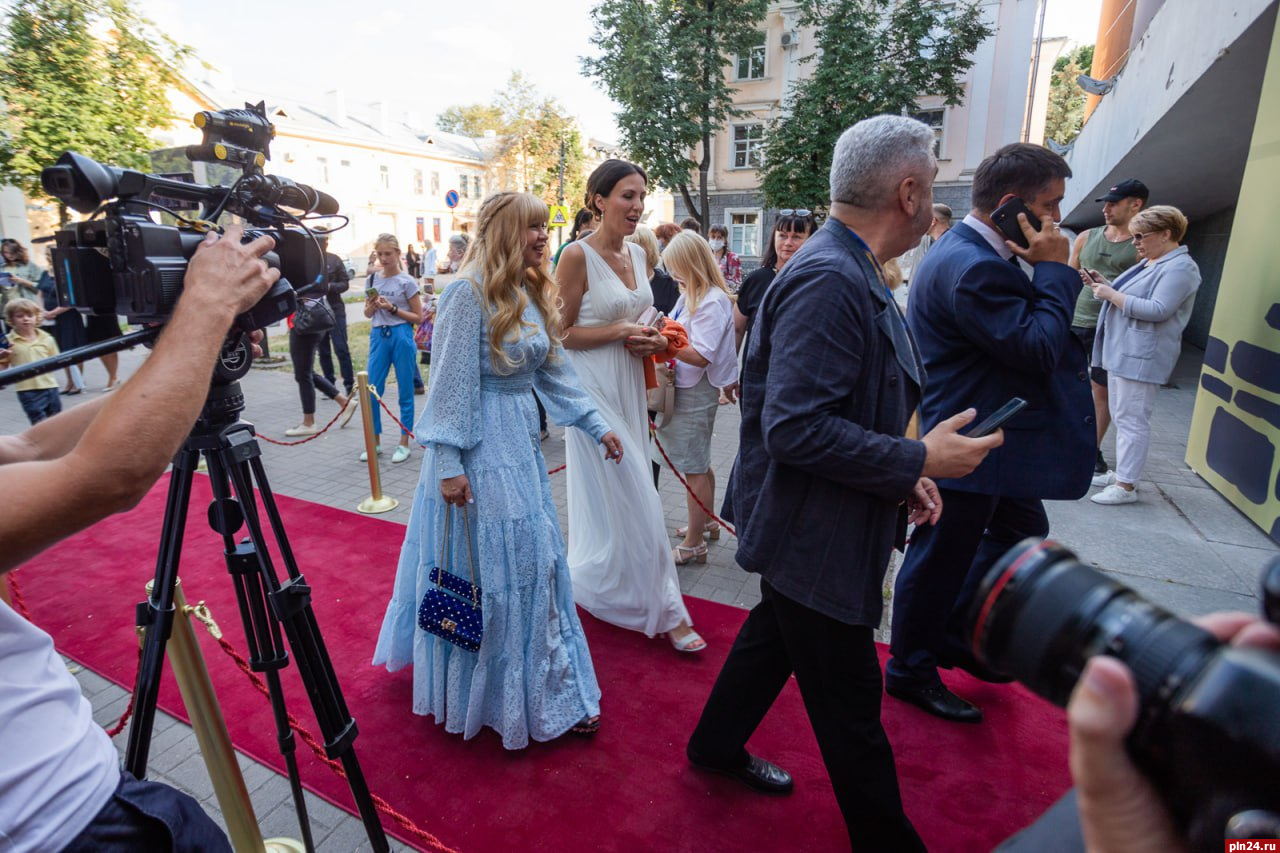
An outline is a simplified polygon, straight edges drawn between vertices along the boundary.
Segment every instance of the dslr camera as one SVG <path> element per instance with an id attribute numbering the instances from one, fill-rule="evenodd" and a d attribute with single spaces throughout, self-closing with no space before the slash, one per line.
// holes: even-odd
<path id="1" fill-rule="evenodd" d="M 1136 592 L 1078 561 L 1074 553 L 1054 541 L 1027 539 L 1011 550 L 988 572 L 970 608 L 966 631 L 975 657 L 994 670 L 1011 675 L 1048 700 L 1064 708 L 1089 656 L 1106 653 L 1124 661 L 1133 673 L 1139 696 L 1139 717 L 1126 743 L 1133 761 L 1157 788 L 1194 850 L 1221 851 L 1226 839 L 1276 838 L 1280 831 L 1280 652 L 1228 646 L 1203 629 L 1182 620 L 1139 596 Z M 1280 561 L 1277 557 L 1262 574 L 1262 604 L 1267 621 L 1280 625 Z"/>
<path id="2" fill-rule="evenodd" d="M 339 206 L 333 198 L 306 185 L 263 173 L 275 127 L 266 118 L 264 102 L 239 110 L 205 111 L 195 115 L 194 124 L 203 131 L 203 143 L 186 148 L 190 160 L 239 166 L 243 173 L 229 186 L 208 186 L 106 165 L 70 151 L 41 173 L 43 190 L 76 211 L 92 215 L 55 233 L 53 261 L 60 302 L 87 314 L 124 315 L 131 324 L 163 323 L 172 313 L 180 294 L 188 263 L 204 236 L 224 213 L 239 216 L 247 223 L 245 242 L 265 233 L 275 238 L 276 248 L 263 259 L 281 271 L 281 278 L 256 306 L 236 319 L 240 331 L 250 331 L 278 321 L 296 310 L 296 290 L 325 282 L 325 236 L 306 227 L 304 219 L 336 216 Z M 190 217 L 173 209 L 166 202 L 193 206 L 201 212 Z M 157 222 L 152 216 L 155 211 L 171 214 L 176 224 Z"/>

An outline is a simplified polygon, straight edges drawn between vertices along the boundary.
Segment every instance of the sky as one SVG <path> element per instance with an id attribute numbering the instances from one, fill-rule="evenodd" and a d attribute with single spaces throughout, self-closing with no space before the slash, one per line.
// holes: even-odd
<path id="1" fill-rule="evenodd" d="M 230 75 L 237 89 L 325 105 L 328 91 L 342 89 L 349 113 L 372 117 L 371 103 L 388 100 L 393 118 L 413 113 L 423 126 L 433 126 L 435 117 L 451 104 L 489 103 L 515 70 L 521 70 L 542 94 L 556 97 L 581 123 L 588 136 L 616 143 L 613 102 L 580 72 L 580 57 L 593 54 L 591 9 L 598 0 L 559 0 L 543 3 L 509 0 L 470 0 L 410 2 L 403 0 L 224 0 L 212 5 L 186 0 L 135 0 L 137 8 L 177 41 L 193 46 L 199 57 Z M 1047 0 L 1044 36 L 1065 35 L 1079 43 L 1093 42 L 1101 0 Z"/>

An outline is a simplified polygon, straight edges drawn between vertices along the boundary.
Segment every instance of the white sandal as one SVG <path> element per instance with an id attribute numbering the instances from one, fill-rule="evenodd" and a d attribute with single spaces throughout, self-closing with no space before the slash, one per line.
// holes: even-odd
<path id="1" fill-rule="evenodd" d="M 707 648 L 707 642 L 695 631 L 691 629 L 682 639 L 677 639 L 672 633 L 668 632 L 668 638 L 676 651 L 687 653 L 695 653 L 703 651 Z"/>

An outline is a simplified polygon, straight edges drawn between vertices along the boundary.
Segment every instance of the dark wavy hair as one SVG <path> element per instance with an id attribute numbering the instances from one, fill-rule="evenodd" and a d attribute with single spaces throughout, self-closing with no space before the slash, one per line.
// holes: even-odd
<path id="1" fill-rule="evenodd" d="M 1001 198 L 1008 193 L 1014 195 L 1029 203 L 1053 180 L 1071 178 L 1072 172 L 1064 158 L 1043 146 L 1027 143 L 1012 143 L 1001 148 L 980 163 L 975 172 L 971 192 L 973 208 L 983 213 L 989 213 L 997 207 Z"/>
<path id="2" fill-rule="evenodd" d="M 775 221 L 774 228 L 770 231 L 766 247 L 762 257 L 762 267 L 774 269 L 777 262 L 777 253 L 775 245 L 774 234 L 780 231 L 795 233 L 804 233 L 810 236 L 816 231 L 817 226 L 814 214 L 810 213 L 806 217 L 793 214 L 785 216 L 778 216 Z"/>
<path id="3" fill-rule="evenodd" d="M 631 162 L 619 159 L 609 159 L 596 168 L 588 178 L 584 202 L 587 209 L 595 217 L 599 218 L 600 212 L 595 208 L 593 200 L 596 195 L 608 197 L 618 182 L 629 175 L 637 174 L 648 184 L 647 174 L 641 167 Z"/>

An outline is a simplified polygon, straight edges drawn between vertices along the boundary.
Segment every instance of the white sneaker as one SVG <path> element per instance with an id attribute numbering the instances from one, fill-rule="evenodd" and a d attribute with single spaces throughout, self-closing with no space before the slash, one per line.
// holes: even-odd
<path id="1" fill-rule="evenodd" d="M 1104 474 L 1097 474 L 1092 477 L 1092 487 L 1106 487 L 1116 483 L 1116 476 L 1114 471 L 1109 471 Z"/>
<path id="2" fill-rule="evenodd" d="M 1115 505 L 1135 502 L 1138 500 L 1136 488 L 1126 490 L 1113 482 L 1100 492 L 1091 497 L 1092 502 L 1103 505 Z"/>
<path id="3" fill-rule="evenodd" d="M 368 461 L 367 449 L 359 454 L 359 461 L 364 462 Z M 381 451 L 380 446 L 375 446 L 375 453 L 380 455 Z"/>
<path id="4" fill-rule="evenodd" d="M 285 431 L 284 435 L 290 437 L 297 437 L 314 435 L 320 432 L 320 428 L 314 424 L 301 424 Z"/>

